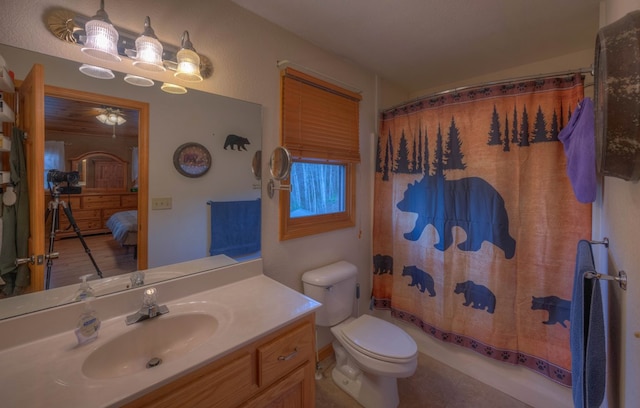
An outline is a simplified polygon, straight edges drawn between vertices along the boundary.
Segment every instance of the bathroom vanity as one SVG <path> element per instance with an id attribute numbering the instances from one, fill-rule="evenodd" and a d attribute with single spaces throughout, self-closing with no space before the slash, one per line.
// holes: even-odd
<path id="1" fill-rule="evenodd" d="M 314 363 L 314 316 L 309 315 L 224 357 L 173 381 L 124 406 L 128 408 L 139 407 L 235 407 L 239 406 L 248 407 L 283 406 L 300 407 L 313 407 L 315 398 Z"/>
<path id="2" fill-rule="evenodd" d="M 315 312 L 319 303 L 263 275 L 261 259 L 216 269 L 156 284 L 158 303 L 169 307 L 169 313 L 130 325 L 125 325 L 125 317 L 140 309 L 143 287 L 97 298 L 92 304 L 102 322 L 98 338 L 90 343 L 78 346 L 73 330 L 84 305 L 73 304 L 0 321 L 0 332 L 16 335 L 0 337 L 0 360 L 3 366 L 0 382 L 3 407 L 89 406 L 96 407 L 249 407 L 282 406 L 312 407 L 315 399 L 315 325 Z M 206 259 L 192 262 L 206 265 Z"/>

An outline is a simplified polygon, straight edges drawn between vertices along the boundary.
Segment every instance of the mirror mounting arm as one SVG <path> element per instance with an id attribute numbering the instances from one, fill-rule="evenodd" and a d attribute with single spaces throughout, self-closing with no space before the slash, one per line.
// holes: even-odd
<path id="1" fill-rule="evenodd" d="M 272 199 L 276 190 L 280 190 L 291 191 L 291 185 L 286 185 L 280 184 L 276 187 L 274 180 L 270 179 L 267 185 L 267 192 L 270 199 Z"/>

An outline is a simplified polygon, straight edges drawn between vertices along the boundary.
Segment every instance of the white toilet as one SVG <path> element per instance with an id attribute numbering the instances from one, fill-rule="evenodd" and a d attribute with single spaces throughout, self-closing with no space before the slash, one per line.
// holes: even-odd
<path id="1" fill-rule="evenodd" d="M 322 307 L 316 311 L 316 322 L 318 326 L 331 327 L 331 331 L 337 340 L 332 343 L 336 358 L 336 366 L 332 372 L 334 382 L 366 408 L 396 408 L 399 403 L 397 379 L 413 375 L 417 366 L 417 346 L 414 340 L 402 329 L 384 320 L 368 315 L 363 315 L 357 318 L 351 317 L 356 291 L 357 267 L 347 262 L 342 261 L 317 269 L 305 272 L 302 277 L 304 294 L 322 303 Z"/>

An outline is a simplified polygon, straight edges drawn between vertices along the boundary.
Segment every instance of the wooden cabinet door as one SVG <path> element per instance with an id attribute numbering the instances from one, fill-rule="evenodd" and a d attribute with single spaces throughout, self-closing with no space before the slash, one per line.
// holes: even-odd
<path id="1" fill-rule="evenodd" d="M 253 399 L 241 406 L 244 408 L 311 408 L 315 406 L 315 394 L 314 369 L 311 362 L 307 362 L 280 381 L 273 385 Z"/>

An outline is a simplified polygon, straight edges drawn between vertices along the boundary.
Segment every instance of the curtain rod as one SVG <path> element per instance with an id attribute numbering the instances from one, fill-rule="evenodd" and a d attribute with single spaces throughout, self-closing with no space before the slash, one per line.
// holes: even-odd
<path id="1" fill-rule="evenodd" d="M 326 75 L 307 67 L 293 62 L 285 59 L 286 60 L 277 60 L 276 64 L 279 69 L 287 68 L 285 67 L 289 66 L 293 66 L 308 72 L 309 73 L 322 77 L 327 80 L 348 89 L 353 92 L 360 94 L 362 94 L 362 90 L 361 90 L 330 76 Z"/>
<path id="2" fill-rule="evenodd" d="M 549 77 L 560 76 L 564 76 L 577 73 L 583 74 L 586 73 L 590 73 L 593 77 L 594 73 L 594 68 L 592 64 L 590 67 L 585 67 L 577 69 L 544 74 L 540 74 L 517 77 L 500 80 L 486 82 L 474 85 L 463 86 L 429 94 L 415 98 L 407 102 L 404 102 L 382 110 L 384 112 L 391 110 L 423 100 L 451 93 L 462 91 L 467 89 L 478 88 L 502 84 L 514 82 L 517 82 Z"/>

